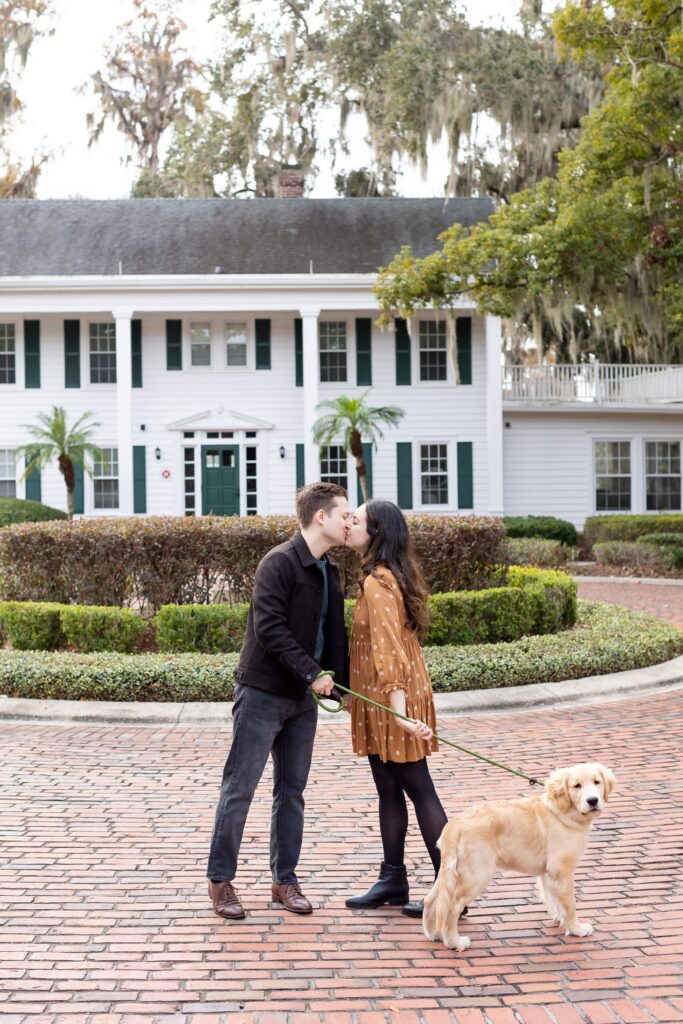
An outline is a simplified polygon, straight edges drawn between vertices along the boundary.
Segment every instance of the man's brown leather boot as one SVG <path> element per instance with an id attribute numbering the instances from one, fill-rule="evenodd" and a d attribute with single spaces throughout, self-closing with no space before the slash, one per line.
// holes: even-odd
<path id="1" fill-rule="evenodd" d="M 237 894 L 230 881 L 213 882 L 208 880 L 208 892 L 213 904 L 213 909 L 217 915 L 230 920 L 236 920 L 245 918 L 246 914 Z"/>
<path id="2" fill-rule="evenodd" d="M 283 905 L 287 911 L 299 914 L 308 914 L 312 912 L 312 906 L 310 902 L 302 893 L 298 884 L 284 884 L 272 883 L 272 892 L 273 900 Z"/>

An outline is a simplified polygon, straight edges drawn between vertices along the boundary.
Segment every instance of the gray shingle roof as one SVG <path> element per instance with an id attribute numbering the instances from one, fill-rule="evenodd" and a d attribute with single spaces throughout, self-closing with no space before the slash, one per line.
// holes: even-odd
<path id="1" fill-rule="evenodd" d="M 215 274 L 255 274 L 308 273 L 312 267 L 315 273 L 370 273 L 390 261 L 404 243 L 412 246 L 416 255 L 423 256 L 437 249 L 436 236 L 455 222 L 468 226 L 486 218 L 494 209 L 488 199 L 314 199 L 199 200 L 21 200 L 0 202 L 0 276 L 119 274 L 119 260 L 123 274 Z"/>

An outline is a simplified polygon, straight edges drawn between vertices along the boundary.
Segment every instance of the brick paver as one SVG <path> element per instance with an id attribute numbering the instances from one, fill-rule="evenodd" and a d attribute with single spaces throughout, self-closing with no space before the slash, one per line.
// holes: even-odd
<path id="1" fill-rule="evenodd" d="M 319 906 L 311 917 L 296 917 L 269 905 L 268 848 L 269 776 L 261 784 L 247 827 L 238 884 L 250 914 L 245 922 L 229 924 L 212 915 L 207 899 L 204 866 L 218 784 L 229 739 L 229 728 L 69 726 L 4 723 L 0 726 L 2 811 L 0 828 L 0 1024 L 327 1024 L 569 1024 L 683 1020 L 683 808 L 680 759 L 683 730 L 683 690 L 641 699 L 564 709 L 443 719 L 444 733 L 534 774 L 582 759 L 600 759 L 615 769 L 620 783 L 606 813 L 596 824 L 577 878 L 581 916 L 593 920 L 596 930 L 590 939 L 566 938 L 547 919 L 529 877 L 499 877 L 462 925 L 473 944 L 464 956 L 426 940 L 418 924 L 390 908 L 351 914 L 342 900 L 372 878 L 381 854 L 368 766 L 350 753 L 346 723 L 321 725 L 307 798 L 308 825 L 300 868 L 304 889 Z M 445 805 L 452 813 L 478 798 L 520 795 L 526 790 L 519 780 L 447 749 L 433 758 L 433 771 Z M 408 859 L 417 897 L 428 885 L 427 860 L 412 819 Z"/>
<path id="2" fill-rule="evenodd" d="M 591 582 L 589 578 L 578 578 L 578 594 L 581 599 L 593 601 L 601 601 L 621 605 L 632 609 L 649 613 L 683 629 L 683 587 L 669 584 L 664 581 L 656 583 L 624 582 L 615 577 L 614 582 L 606 583 Z"/>

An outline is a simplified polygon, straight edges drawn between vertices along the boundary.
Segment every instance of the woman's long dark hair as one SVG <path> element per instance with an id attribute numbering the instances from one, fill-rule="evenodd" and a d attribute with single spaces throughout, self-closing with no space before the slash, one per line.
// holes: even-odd
<path id="1" fill-rule="evenodd" d="M 391 502 L 383 500 L 370 500 L 366 505 L 367 527 L 370 543 L 361 561 L 361 586 L 367 577 L 374 574 L 376 568 L 383 566 L 390 570 L 399 584 L 403 596 L 407 617 L 406 625 L 415 631 L 420 640 L 426 633 L 429 625 L 429 613 L 427 603 L 428 589 L 417 564 L 412 541 L 405 518 L 401 510 Z"/>

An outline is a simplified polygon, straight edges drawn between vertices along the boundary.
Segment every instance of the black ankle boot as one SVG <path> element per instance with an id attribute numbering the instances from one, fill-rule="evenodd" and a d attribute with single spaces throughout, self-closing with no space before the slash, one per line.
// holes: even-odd
<path id="1" fill-rule="evenodd" d="M 409 917 L 418 918 L 422 918 L 424 909 L 424 900 L 415 901 L 405 904 L 402 912 Z M 469 907 L 465 906 L 458 917 L 462 918 L 468 915 L 468 908 Z"/>
<path id="2" fill-rule="evenodd" d="M 402 906 L 409 900 L 409 888 L 405 866 L 393 866 L 382 862 L 378 880 L 366 893 L 346 899 L 345 906 L 352 909 L 375 908 L 383 905 Z"/>

